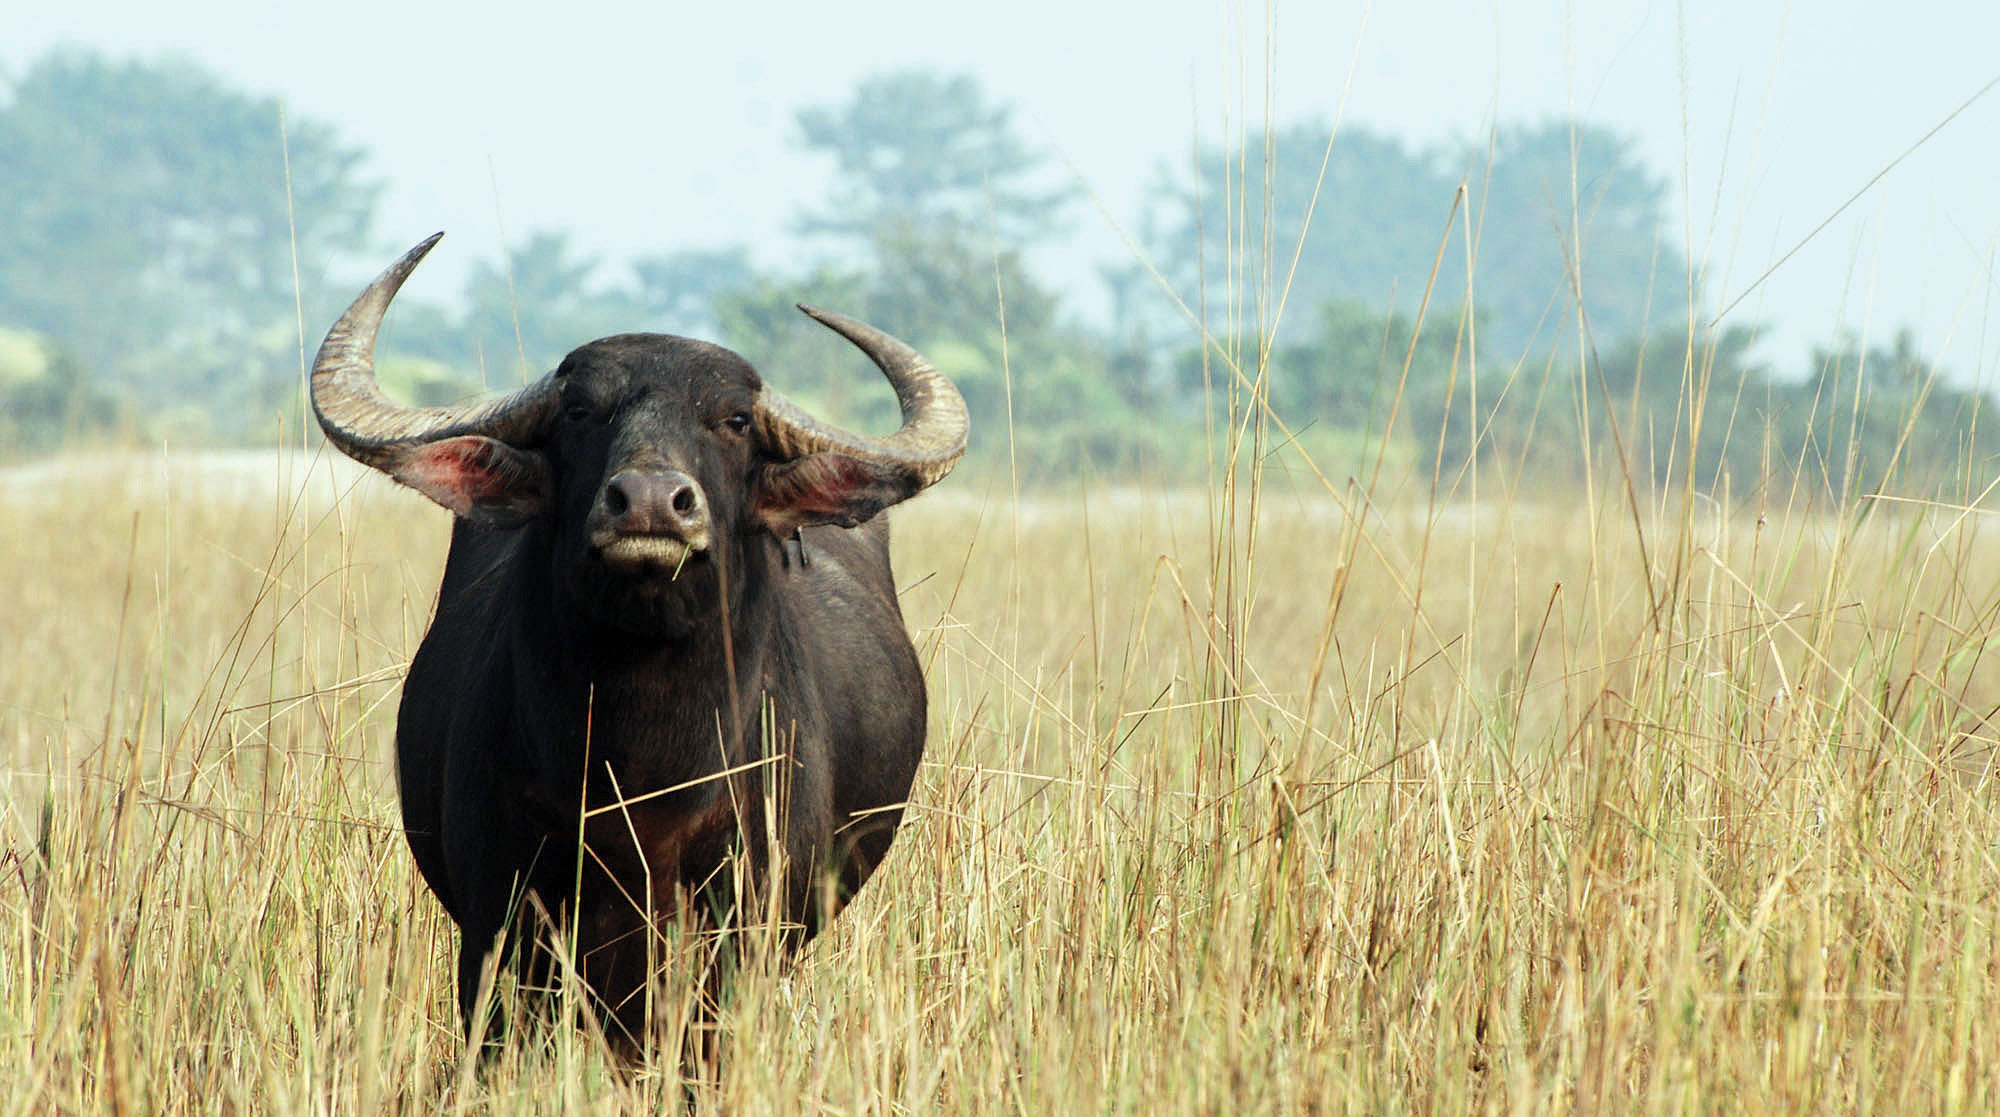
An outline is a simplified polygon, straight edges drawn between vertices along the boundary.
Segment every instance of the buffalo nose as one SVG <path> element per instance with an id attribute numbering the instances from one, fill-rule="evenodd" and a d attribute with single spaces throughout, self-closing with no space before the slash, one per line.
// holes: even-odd
<path id="1" fill-rule="evenodd" d="M 611 528 L 622 535 L 671 535 L 693 544 L 706 533 L 706 508 L 700 487 L 690 476 L 674 471 L 621 470 L 607 481 L 601 495 L 601 502 Z"/>

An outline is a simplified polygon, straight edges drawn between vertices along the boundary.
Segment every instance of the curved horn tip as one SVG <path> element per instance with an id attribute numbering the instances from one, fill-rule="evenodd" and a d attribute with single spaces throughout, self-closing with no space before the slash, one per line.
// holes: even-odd
<path id="1" fill-rule="evenodd" d="M 404 261 L 413 266 L 427 255 L 444 236 L 445 232 L 441 230 L 423 239 L 404 254 Z"/>
<path id="2" fill-rule="evenodd" d="M 800 303 L 795 304 L 797 308 L 823 326 L 839 334 L 865 351 L 871 351 L 874 345 L 885 343 L 895 349 L 909 349 L 909 345 L 862 320 L 840 313 Z"/>
<path id="3" fill-rule="evenodd" d="M 391 300 L 415 269 L 442 238 L 445 232 L 440 231 L 425 238 L 404 253 L 381 273 L 371 285 L 358 296 L 349 310 L 349 316 L 374 299 L 385 295 Z M 382 309 L 386 310 L 387 304 L 385 299 Z"/>
<path id="4" fill-rule="evenodd" d="M 395 261 L 359 296 L 349 310 L 350 315 L 376 297 L 382 299 L 381 311 L 386 311 L 388 303 L 400 289 L 417 267 L 445 234 L 442 230 L 420 241 Z"/>
<path id="5" fill-rule="evenodd" d="M 798 302 L 796 308 L 821 324 L 853 340 L 856 330 L 871 333 L 880 333 L 880 330 L 861 320 L 845 314 Z"/>

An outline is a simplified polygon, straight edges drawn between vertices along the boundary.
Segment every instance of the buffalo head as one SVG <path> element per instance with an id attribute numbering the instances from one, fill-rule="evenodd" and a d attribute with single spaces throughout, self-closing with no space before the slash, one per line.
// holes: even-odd
<path id="1" fill-rule="evenodd" d="M 828 311 L 800 308 L 862 349 L 886 375 L 898 394 L 904 425 L 887 438 L 862 437 L 819 422 L 770 389 L 746 361 L 720 346 L 662 334 L 623 334 L 576 348 L 547 376 L 503 398 L 454 407 L 410 408 L 388 401 L 376 384 L 372 353 L 377 330 L 394 295 L 442 233 L 415 246 L 364 291 L 328 333 L 311 372 L 311 397 L 320 424 L 334 445 L 475 524 L 506 529 L 540 521 L 551 534 L 550 553 L 577 604 L 617 627 L 668 634 L 688 628 L 725 596 L 718 591 L 731 551 L 758 533 L 786 539 L 815 524 L 856 525 L 946 476 L 965 451 L 966 407 L 954 387 L 910 347 L 871 326 Z"/>

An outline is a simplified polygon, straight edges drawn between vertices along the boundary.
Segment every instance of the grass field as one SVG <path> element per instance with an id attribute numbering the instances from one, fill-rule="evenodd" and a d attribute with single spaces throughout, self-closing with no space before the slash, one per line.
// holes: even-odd
<path id="1" fill-rule="evenodd" d="M 672 1062 L 627 1075 L 585 1031 L 548 1029 L 482 1070 L 465 1058 L 451 997 L 453 929 L 416 876 L 398 829 L 389 761 L 399 673 L 424 628 L 445 543 L 446 514 L 381 482 L 298 454 L 213 461 L 148 457 L 9 474 L 0 497 L 0 1107 L 6 1112 L 584 1112 L 681 1106 L 716 1112 L 1824 1111 L 1994 1111 L 2000 1050 L 1999 838 L 1987 718 L 2000 703 L 2000 657 L 1986 655 L 2000 602 L 2000 540 L 1978 512 L 1873 501 L 1832 508 L 1579 492 L 1541 499 L 1431 500 L 1424 484 L 1360 494 L 1293 477 L 1207 493 L 1088 486 L 1016 500 L 1004 482 L 960 476 L 894 514 L 905 612 L 927 666 L 934 715 L 929 753 L 893 856 L 853 907 L 789 972 L 743 980 L 725 1009 L 720 1078 L 685 1089 Z"/>

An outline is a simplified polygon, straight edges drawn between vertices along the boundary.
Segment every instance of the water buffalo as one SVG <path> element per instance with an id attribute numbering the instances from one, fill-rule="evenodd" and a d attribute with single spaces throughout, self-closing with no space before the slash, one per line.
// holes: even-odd
<path id="1" fill-rule="evenodd" d="M 628 333 L 583 344 L 540 380 L 501 398 L 451 408 L 407 408 L 387 400 L 374 379 L 373 343 L 390 301 L 439 236 L 412 248 L 360 295 L 326 335 L 309 378 L 313 406 L 327 438 L 342 451 L 451 510 L 456 517 L 433 620 L 408 670 L 395 735 L 406 838 L 422 875 L 461 930 L 457 997 L 470 1034 L 490 951 L 513 957 L 525 989 L 544 985 L 564 939 L 610 1037 L 627 1046 L 647 1043 L 654 1017 L 646 991 L 671 923 L 757 907 L 780 916 L 788 945 L 805 941 L 868 878 L 889 848 L 925 742 L 926 692 L 892 579 L 883 509 L 942 479 L 963 455 L 969 419 L 958 391 L 914 350 L 876 329 L 839 315 L 801 307 L 871 357 L 897 391 L 904 424 L 887 438 L 860 437 L 817 421 L 777 394 L 733 351 L 678 336 Z"/>

